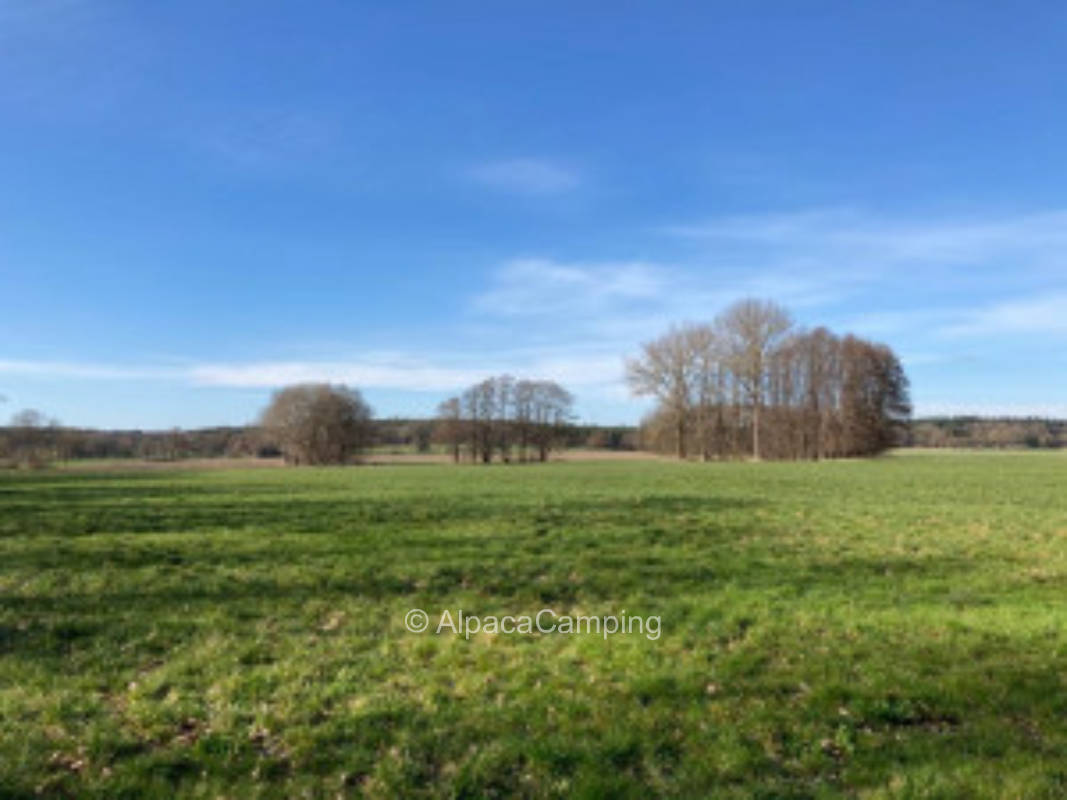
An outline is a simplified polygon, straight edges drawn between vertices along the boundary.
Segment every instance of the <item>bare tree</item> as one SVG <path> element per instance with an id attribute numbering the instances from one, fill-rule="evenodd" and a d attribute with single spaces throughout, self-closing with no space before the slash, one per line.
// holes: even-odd
<path id="1" fill-rule="evenodd" d="M 299 465 L 344 464 L 356 456 L 369 441 L 371 411 L 357 390 L 346 387 L 326 384 L 302 384 L 285 388 L 275 393 L 262 418 L 262 426 L 278 443 L 288 462 Z"/>
<path id="2" fill-rule="evenodd" d="M 10 422 L 10 428 L 31 429 L 43 428 L 49 425 L 49 420 L 43 413 L 35 409 L 23 409 L 12 416 Z"/>
<path id="3" fill-rule="evenodd" d="M 547 461 L 549 453 L 563 435 L 573 416 L 572 408 L 574 399 L 572 395 L 557 383 L 550 381 L 531 382 L 532 440 L 537 449 L 538 460 L 542 462 Z"/>
<path id="4" fill-rule="evenodd" d="M 720 337 L 711 325 L 689 325 L 682 331 L 692 364 L 692 374 L 690 390 L 691 404 L 695 409 L 697 441 L 702 461 L 709 461 L 715 446 L 715 439 L 723 434 L 722 408 L 725 401 L 724 392 L 729 379 L 727 369 L 723 362 Z"/>
<path id="5" fill-rule="evenodd" d="M 686 458 L 692 403 L 692 390 L 695 382 L 697 362 L 693 348 L 694 326 L 684 326 L 680 328 L 673 328 L 661 337 L 644 344 L 639 357 L 626 360 L 626 378 L 631 391 L 635 396 L 651 396 L 657 399 L 663 412 L 669 416 L 673 424 L 676 437 L 676 453 L 679 458 Z"/>
<path id="6" fill-rule="evenodd" d="M 768 361 L 770 355 L 792 327 L 792 319 L 785 309 L 770 301 L 747 299 L 736 302 L 719 317 L 719 325 L 725 337 L 732 371 L 742 388 L 751 411 L 752 421 L 752 455 L 757 461 L 760 457 L 760 413 L 764 400 Z"/>
<path id="7" fill-rule="evenodd" d="M 492 379 L 495 388 L 494 397 L 496 406 L 494 416 L 494 440 L 502 461 L 506 463 L 510 462 L 511 457 L 514 422 L 514 405 L 515 379 L 509 375 L 502 375 Z"/>
<path id="8" fill-rule="evenodd" d="M 434 433 L 436 439 L 449 447 L 454 462 L 459 463 L 462 444 L 466 436 L 462 415 L 462 403 L 458 397 L 453 397 L 441 403 L 438 408 L 439 424 L 435 426 Z"/>
<path id="9" fill-rule="evenodd" d="M 497 399 L 497 385 L 494 379 L 487 378 L 469 390 L 473 396 L 474 415 L 473 420 L 477 434 L 477 457 L 485 464 L 491 463 L 494 447 L 494 439 L 497 426 L 495 416 L 498 408 Z"/>
<path id="10" fill-rule="evenodd" d="M 514 426 L 520 461 L 525 462 L 528 457 L 528 451 L 533 442 L 534 406 L 537 390 L 537 385 L 535 381 L 521 380 L 515 384 L 513 397 L 514 405 Z"/>
<path id="11" fill-rule="evenodd" d="M 16 464 L 32 467 L 42 467 L 64 455 L 64 432 L 59 421 L 46 415 L 36 409 L 24 409 L 14 414 L 11 419 L 4 449 Z"/>

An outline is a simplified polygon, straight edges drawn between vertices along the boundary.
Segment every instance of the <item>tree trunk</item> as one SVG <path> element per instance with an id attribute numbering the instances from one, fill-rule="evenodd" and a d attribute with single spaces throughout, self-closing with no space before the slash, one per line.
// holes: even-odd
<path id="1" fill-rule="evenodd" d="M 760 424 L 760 404 L 758 400 L 753 403 L 753 460 L 760 461 L 760 442 L 759 438 Z"/>

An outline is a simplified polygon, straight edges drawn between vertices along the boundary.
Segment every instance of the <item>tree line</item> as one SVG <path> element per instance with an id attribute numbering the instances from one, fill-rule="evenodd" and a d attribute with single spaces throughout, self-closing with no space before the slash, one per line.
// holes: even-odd
<path id="1" fill-rule="evenodd" d="M 546 461 L 550 452 L 564 436 L 572 420 L 573 396 L 556 382 L 541 380 L 518 380 L 506 374 L 485 379 L 439 405 L 439 417 L 429 434 L 431 439 L 447 447 L 456 463 L 464 458 L 481 463 L 539 460 Z M 302 384 L 277 391 L 261 417 L 261 427 L 268 440 L 276 444 L 288 463 L 296 465 L 340 464 L 355 460 L 374 439 L 373 413 L 356 389 L 324 384 Z M 415 428 L 416 434 L 426 434 L 425 429 Z"/>
<path id="2" fill-rule="evenodd" d="M 67 427 L 32 410 L 19 412 L 6 426 L 0 426 L 0 466 L 45 466 L 56 461 L 72 459 L 136 459 L 154 461 L 221 458 L 275 458 L 282 455 L 277 442 L 258 425 L 164 430 L 102 430 Z M 1067 420 L 1046 418 L 984 418 L 969 416 L 913 419 L 901 446 L 938 448 L 1057 449 L 1067 447 Z M 618 451 L 655 450 L 674 452 L 673 431 L 659 418 L 649 418 L 640 426 L 601 426 L 578 424 L 567 425 L 555 447 Z M 379 418 L 371 420 L 370 445 L 387 453 L 432 453 L 443 447 L 442 427 L 446 422 L 438 419 Z M 744 450 L 743 442 L 735 448 L 738 453 Z M 691 443 L 690 452 L 699 453 Z"/>
<path id="3" fill-rule="evenodd" d="M 283 456 L 277 436 L 259 424 L 191 429 L 147 430 L 106 430 L 69 427 L 31 411 L 18 413 L 18 424 L 0 425 L 0 468 L 17 466 L 44 467 L 59 461 L 87 459 L 130 459 L 164 462 L 194 459 L 237 458 L 277 458 Z M 366 438 L 366 447 L 385 454 L 429 454 L 451 449 L 444 434 L 448 421 L 434 418 L 375 418 L 370 420 Z M 640 446 L 637 426 L 604 426 L 572 423 L 563 428 L 553 443 L 552 450 L 578 448 L 612 451 L 634 451 Z"/>
<path id="4" fill-rule="evenodd" d="M 908 379 L 891 348 L 850 335 L 838 336 L 823 328 L 807 331 L 797 329 L 788 311 L 774 303 L 750 299 L 735 303 L 710 323 L 679 326 L 643 346 L 639 355 L 627 361 L 626 378 L 634 395 L 655 397 L 658 406 L 642 424 L 642 444 L 650 449 L 674 452 L 681 459 L 695 454 L 704 459 L 741 457 L 784 459 L 812 459 L 873 455 L 901 442 L 911 413 Z"/>
<path id="5" fill-rule="evenodd" d="M 438 410 L 438 424 L 435 431 L 437 440 L 448 447 L 454 461 L 458 462 L 465 458 L 473 462 L 490 463 L 496 458 L 503 462 L 535 460 L 545 462 L 553 448 L 564 439 L 573 420 L 573 395 L 554 381 L 516 379 L 508 374 L 485 379 L 468 388 L 464 392 L 441 403 Z"/>
<path id="6" fill-rule="evenodd" d="M 300 465 L 351 463 L 386 430 L 392 438 L 410 436 L 420 451 L 444 447 L 454 460 L 480 463 L 546 461 L 556 447 L 582 445 L 671 451 L 679 457 L 810 459 L 873 455 L 901 442 L 911 413 L 908 380 L 891 348 L 850 335 L 838 336 L 823 328 L 799 330 L 786 310 L 774 303 L 751 299 L 734 304 L 709 323 L 682 325 L 643 345 L 638 356 L 626 361 L 625 376 L 633 395 L 655 397 L 656 408 L 643 422 L 636 438 L 631 430 L 575 427 L 572 394 L 556 382 L 500 375 L 483 380 L 439 404 L 437 418 L 383 428 L 356 388 L 313 383 L 285 387 L 275 392 L 255 428 L 219 428 L 193 434 L 177 430 L 163 433 L 116 432 L 107 436 L 69 430 L 35 412 L 22 412 L 8 429 L 0 429 L 0 458 L 38 465 L 62 457 L 122 455 L 166 459 L 200 455 L 283 455 L 288 463 Z"/>
<path id="7" fill-rule="evenodd" d="M 1067 421 L 1041 418 L 981 418 L 970 416 L 919 419 L 915 421 L 910 430 L 908 444 L 917 447 L 940 448 L 984 448 L 1005 449 L 1009 448 L 1054 449 L 1067 447 Z"/>

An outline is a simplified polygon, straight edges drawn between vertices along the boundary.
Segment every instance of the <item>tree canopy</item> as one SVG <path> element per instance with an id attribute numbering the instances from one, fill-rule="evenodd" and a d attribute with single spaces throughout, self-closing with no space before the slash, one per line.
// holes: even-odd
<path id="1" fill-rule="evenodd" d="M 277 443 L 289 463 L 300 465 L 343 464 L 356 457 L 369 441 L 371 410 L 357 390 L 341 385 L 323 384 L 294 385 L 277 391 L 262 416 L 262 426 Z"/>

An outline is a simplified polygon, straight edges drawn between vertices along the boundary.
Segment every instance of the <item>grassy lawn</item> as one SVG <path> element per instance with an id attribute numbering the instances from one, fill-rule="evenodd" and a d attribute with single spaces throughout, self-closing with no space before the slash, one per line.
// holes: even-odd
<path id="1" fill-rule="evenodd" d="M 334 469 L 12 473 L 0 475 L 0 796 L 140 797 L 557 796 L 1053 798 L 1067 793 L 1067 456 L 1013 455 L 927 455 L 817 464 L 562 463 L 511 467 L 395 466 Z M 480 614 L 660 615 L 661 636 L 412 634 L 404 629 L 404 614 L 411 608 Z"/>

